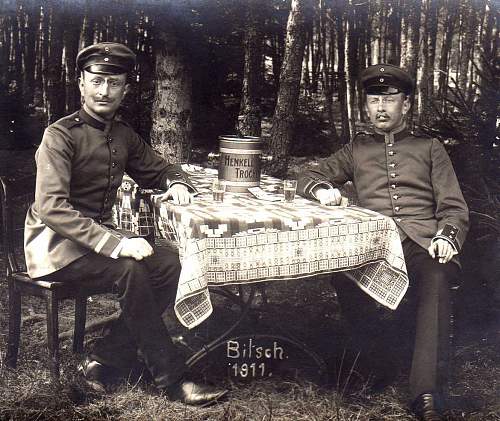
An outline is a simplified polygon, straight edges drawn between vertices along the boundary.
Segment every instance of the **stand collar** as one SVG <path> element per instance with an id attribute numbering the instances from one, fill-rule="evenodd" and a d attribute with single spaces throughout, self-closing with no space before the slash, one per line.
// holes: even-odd
<path id="1" fill-rule="evenodd" d="M 79 116 L 84 122 L 97 129 L 108 133 L 111 127 L 113 120 L 105 120 L 93 113 L 84 106 L 79 110 Z"/>
<path id="2" fill-rule="evenodd" d="M 374 128 L 374 135 L 375 139 L 379 141 L 383 141 L 387 144 L 388 143 L 393 143 L 407 137 L 408 133 L 405 121 L 401 125 L 390 132 L 385 132 Z"/>

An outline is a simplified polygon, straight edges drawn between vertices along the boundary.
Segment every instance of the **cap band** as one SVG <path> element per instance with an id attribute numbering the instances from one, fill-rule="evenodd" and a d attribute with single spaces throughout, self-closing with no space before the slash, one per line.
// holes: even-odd
<path id="1" fill-rule="evenodd" d="M 366 93 L 369 95 L 388 95 L 397 94 L 403 92 L 402 90 L 397 87 L 393 86 L 375 85 L 373 85 L 366 88 Z"/>
<path id="2" fill-rule="evenodd" d="M 107 65 L 99 64 L 92 64 L 87 66 L 82 70 L 95 74 L 100 74 L 117 75 L 126 73 L 126 71 L 122 68 L 117 66 L 106 64 Z"/>

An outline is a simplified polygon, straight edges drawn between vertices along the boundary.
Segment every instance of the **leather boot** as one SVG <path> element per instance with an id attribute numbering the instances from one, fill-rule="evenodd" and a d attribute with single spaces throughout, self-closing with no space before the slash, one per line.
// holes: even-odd
<path id="1" fill-rule="evenodd" d="M 117 378 L 119 374 L 118 370 L 113 367 L 108 366 L 101 363 L 88 357 L 86 357 L 78 366 L 78 371 L 87 386 L 96 393 L 103 394 L 107 393 L 108 388 Z"/>
<path id="2" fill-rule="evenodd" d="M 202 385 L 182 378 L 180 381 L 165 389 L 164 392 L 170 400 L 178 401 L 188 405 L 204 407 L 214 404 L 222 398 L 228 393 L 228 390 L 209 385 Z"/>
<path id="3" fill-rule="evenodd" d="M 413 411 L 420 421 L 440 421 L 444 419 L 441 415 L 438 406 L 436 397 L 430 393 L 423 393 L 415 399 L 411 407 Z"/>

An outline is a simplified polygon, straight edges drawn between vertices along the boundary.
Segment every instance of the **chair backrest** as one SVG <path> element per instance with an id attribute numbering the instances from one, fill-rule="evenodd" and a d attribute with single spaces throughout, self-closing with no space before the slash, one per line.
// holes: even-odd
<path id="1" fill-rule="evenodd" d="M 6 268 L 8 277 L 13 273 L 25 270 L 24 249 L 24 227 L 26 212 L 34 199 L 35 185 L 36 178 L 34 174 L 29 176 L 16 178 L 0 176 L 0 195 L 2 230 L 2 242 L 4 254 L 6 258 Z"/>

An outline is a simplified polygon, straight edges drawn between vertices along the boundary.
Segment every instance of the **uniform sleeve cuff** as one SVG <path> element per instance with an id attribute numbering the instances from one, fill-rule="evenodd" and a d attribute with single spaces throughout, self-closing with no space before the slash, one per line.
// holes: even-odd
<path id="1" fill-rule="evenodd" d="M 333 185 L 330 184 L 326 182 L 311 182 L 310 186 L 308 186 L 310 194 L 315 200 L 318 200 L 317 195 L 316 197 L 315 191 L 317 188 L 334 189 Z M 340 191 L 339 194 L 340 196 Z"/>
<path id="2" fill-rule="evenodd" d="M 190 193 L 194 196 L 198 195 L 199 193 L 197 189 L 192 185 L 188 183 L 184 182 L 180 180 L 175 180 L 170 183 L 168 187 L 169 188 L 176 184 L 181 184 L 187 187 L 189 192 Z"/>
<path id="3" fill-rule="evenodd" d="M 457 240 L 457 236 L 460 230 L 455 226 L 451 224 L 445 224 L 442 230 L 438 231 L 438 233 L 432 238 L 431 243 L 432 244 L 438 239 L 442 239 L 447 241 L 451 244 L 454 249 L 454 251 L 458 253 L 460 250 L 460 246 Z"/>
<path id="4" fill-rule="evenodd" d="M 119 244 L 123 237 L 113 232 L 107 231 L 103 235 L 100 240 L 97 244 L 94 249 L 95 252 L 109 257 Z"/>
<path id="5" fill-rule="evenodd" d="M 123 247 L 124 242 L 128 239 L 127 238 L 123 238 L 117 246 L 112 252 L 110 256 L 111 258 L 116 259 L 118 258 L 121 251 Z"/>

